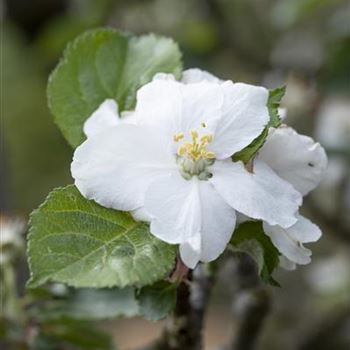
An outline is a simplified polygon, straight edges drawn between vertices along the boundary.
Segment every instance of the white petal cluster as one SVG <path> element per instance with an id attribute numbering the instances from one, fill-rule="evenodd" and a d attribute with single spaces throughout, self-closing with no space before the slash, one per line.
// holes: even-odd
<path id="1" fill-rule="evenodd" d="M 24 241 L 23 234 L 25 227 L 24 222 L 19 218 L 13 218 L 1 215 L 0 218 L 0 265 L 4 265 L 11 262 L 18 254 L 22 250 L 24 249 Z"/>
<path id="2" fill-rule="evenodd" d="M 231 156 L 248 145 L 262 133 L 269 120 L 267 104 L 269 92 L 265 88 L 231 81 L 223 81 L 206 72 L 194 68 L 183 73 L 182 82 L 177 81 L 170 74 L 157 74 L 152 81 L 138 90 L 135 111 L 119 113 L 116 101 L 106 100 L 85 123 L 84 131 L 88 139 L 76 149 L 71 169 L 76 186 L 84 196 L 106 207 L 132 212 L 135 219 L 149 221 L 151 233 L 162 240 L 171 244 L 179 244 L 181 257 L 185 264 L 193 269 L 199 261 L 208 262 L 214 260 L 225 250 L 235 228 L 237 214 L 243 214 L 251 219 L 263 220 L 266 232 L 277 247 L 286 258 L 295 263 L 307 263 L 311 253 L 301 244 L 318 239 L 320 235 L 318 228 L 307 220 L 299 216 L 298 209 L 302 202 L 302 196 L 316 186 L 325 167 L 326 159 L 323 149 L 308 137 L 299 135 L 288 127 L 271 131 L 264 147 L 253 163 L 253 169 L 247 169 L 242 162 L 232 162 Z"/>
<path id="3" fill-rule="evenodd" d="M 278 129 L 271 129 L 266 142 L 256 158 L 262 160 L 267 164 L 283 179 L 289 182 L 301 195 L 305 196 L 319 184 L 326 169 L 327 165 L 327 157 L 324 150 L 320 144 L 313 141 L 310 137 L 299 134 L 290 127 L 283 126 Z M 264 227 L 265 233 L 271 238 L 272 242 L 278 249 L 282 255 L 281 266 L 287 269 L 294 269 L 297 264 L 308 264 L 311 260 L 311 251 L 303 246 L 304 243 L 315 242 L 321 237 L 321 231 L 317 226 L 307 219 L 298 214 L 296 223 L 287 228 L 265 222 Z"/>

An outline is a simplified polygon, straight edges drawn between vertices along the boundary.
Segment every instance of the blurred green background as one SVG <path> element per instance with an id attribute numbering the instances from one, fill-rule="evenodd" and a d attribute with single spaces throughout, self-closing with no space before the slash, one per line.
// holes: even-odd
<path id="1" fill-rule="evenodd" d="M 72 151 L 55 126 L 47 107 L 45 91 L 48 75 L 56 64 L 67 42 L 88 28 L 106 25 L 139 34 L 153 32 L 173 37 L 183 49 L 185 68 L 196 67 L 208 70 L 222 78 L 264 85 L 271 88 L 287 84 L 287 93 L 282 104 L 289 110 L 286 122 L 301 132 L 313 137 L 324 145 L 329 155 L 329 167 L 321 185 L 305 202 L 305 212 L 323 229 L 324 237 L 314 247 L 313 263 L 294 272 L 279 271 L 277 278 L 284 288 L 273 291 L 274 305 L 259 343 L 260 349 L 350 349 L 350 139 L 350 2 L 342 0 L 130 0 L 1 0 L 2 31 L 1 60 L 1 124 L 0 205 L 3 213 L 26 216 L 41 203 L 52 188 L 73 182 L 69 172 Z M 208 321 L 207 342 L 211 349 L 229 336 L 231 328 L 229 304 L 231 276 L 229 266 L 222 274 L 222 284 L 217 287 Z M 160 326 L 133 319 L 104 325 L 114 331 L 122 349 L 139 345 L 156 335 Z"/>

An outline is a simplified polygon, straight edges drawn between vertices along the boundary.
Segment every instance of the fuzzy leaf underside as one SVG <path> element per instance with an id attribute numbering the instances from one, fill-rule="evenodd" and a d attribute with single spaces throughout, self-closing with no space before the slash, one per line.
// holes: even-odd
<path id="1" fill-rule="evenodd" d="M 173 269 L 176 252 L 176 246 L 166 244 L 150 234 L 148 225 L 134 221 L 130 214 L 102 207 L 94 202 L 84 198 L 75 187 L 72 185 L 52 191 L 46 200 L 31 216 L 28 249 L 28 259 L 31 275 L 28 287 L 36 287 L 48 281 L 62 282 L 75 287 L 111 287 L 140 286 L 147 285 L 164 278 Z"/>
<path id="2" fill-rule="evenodd" d="M 49 300 L 42 305 L 37 313 L 42 320 L 66 319 L 66 318 L 78 320 L 101 320 L 110 319 L 118 317 L 132 317 L 139 314 L 139 307 L 135 295 L 134 287 L 127 287 L 125 288 L 99 288 L 101 289 L 87 288 L 71 289 L 65 298 Z"/>
<path id="3" fill-rule="evenodd" d="M 272 277 L 273 272 L 279 263 L 279 253 L 276 247 L 272 243 L 269 237 L 264 232 L 261 221 L 250 221 L 240 224 L 234 232 L 230 243 L 235 250 L 242 251 L 249 254 L 254 259 L 257 264 L 260 275 L 264 282 L 278 286 L 278 284 Z"/>
<path id="4" fill-rule="evenodd" d="M 166 317 L 175 308 L 176 300 L 176 289 L 177 285 L 164 280 L 138 289 L 133 287 L 119 288 L 81 288 L 77 289 L 69 288 L 66 295 L 60 298 L 51 298 L 42 303 L 34 310 L 36 315 L 43 321 L 62 319 L 85 320 L 93 321 L 111 319 L 121 317 L 130 317 L 141 316 L 148 320 L 157 321 Z"/>
<path id="5" fill-rule="evenodd" d="M 138 299 L 140 307 L 140 314 L 146 319 L 152 321 L 157 321 L 166 317 L 175 308 L 176 300 L 176 284 L 172 284 L 168 282 L 164 281 L 160 281 L 155 284 L 150 286 L 146 286 L 141 289 L 138 295 Z"/>
<path id="6" fill-rule="evenodd" d="M 86 32 L 79 36 L 68 45 L 60 62 L 49 78 L 48 87 L 48 100 L 50 109 L 58 126 L 69 143 L 74 147 L 78 146 L 85 138 L 83 132 L 83 125 L 85 121 L 105 99 L 110 98 L 115 99 L 118 103 L 120 111 L 133 109 L 136 101 L 136 91 L 143 85 L 150 81 L 157 72 L 172 73 L 178 78 L 182 69 L 181 54 L 176 43 L 171 39 L 151 34 L 139 37 L 134 37 L 122 32 L 111 29 L 97 29 Z"/>

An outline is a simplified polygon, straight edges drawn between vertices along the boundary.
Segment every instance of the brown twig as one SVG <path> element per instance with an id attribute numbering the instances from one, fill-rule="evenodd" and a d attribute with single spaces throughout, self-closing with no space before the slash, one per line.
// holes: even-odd
<path id="1" fill-rule="evenodd" d="M 177 292 L 177 304 L 173 315 L 169 319 L 162 336 L 157 342 L 143 349 L 144 350 L 202 350 L 202 336 L 204 320 L 204 316 L 207 308 L 213 283 L 213 278 L 210 272 L 207 270 L 205 265 L 199 264 L 187 281 L 185 281 L 179 284 Z"/>

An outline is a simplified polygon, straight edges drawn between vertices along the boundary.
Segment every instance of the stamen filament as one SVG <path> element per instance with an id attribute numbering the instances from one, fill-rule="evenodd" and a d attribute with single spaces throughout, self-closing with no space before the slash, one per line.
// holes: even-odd
<path id="1" fill-rule="evenodd" d="M 207 150 L 207 145 L 213 141 L 213 134 L 206 134 L 200 135 L 197 130 L 194 129 L 189 131 L 189 141 L 185 140 L 185 135 L 181 132 L 174 134 L 173 138 L 175 142 L 178 142 L 184 140 L 179 146 L 177 150 L 177 154 L 178 156 L 177 161 L 180 168 L 180 173 L 186 180 L 190 180 L 193 176 L 197 176 L 199 180 L 208 180 L 212 175 L 208 168 L 214 164 L 215 160 L 215 153 Z M 204 122 L 200 124 L 204 129 L 206 125 Z"/>

